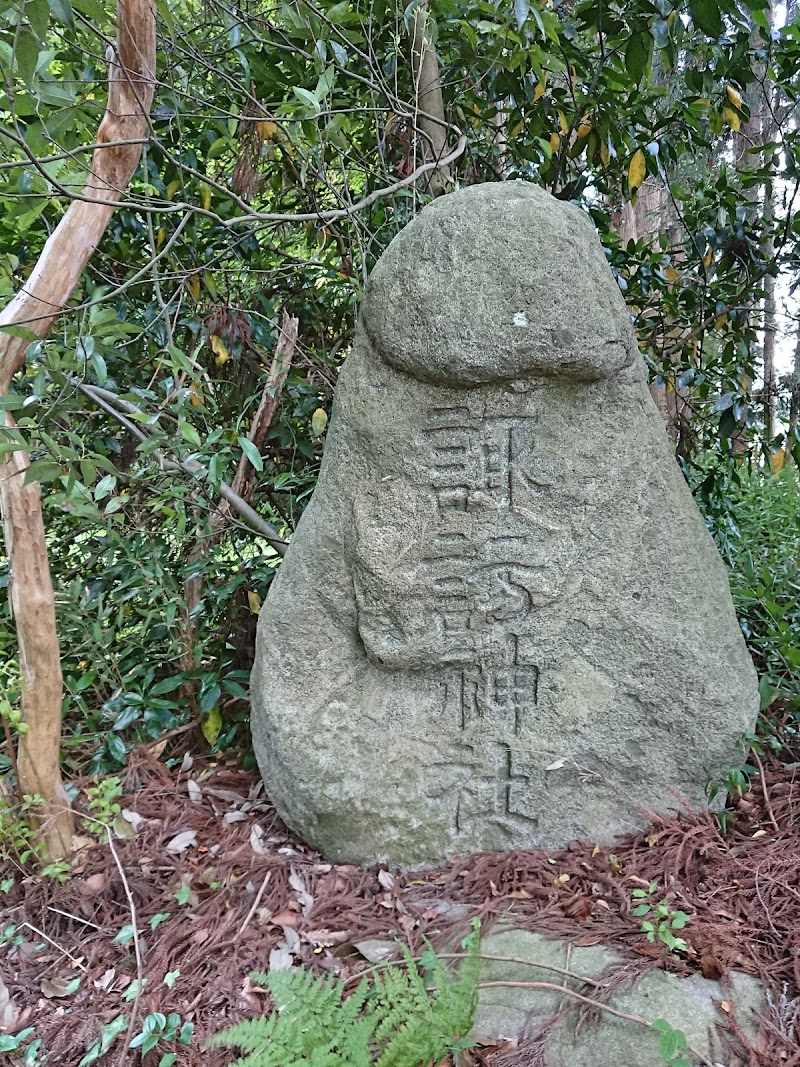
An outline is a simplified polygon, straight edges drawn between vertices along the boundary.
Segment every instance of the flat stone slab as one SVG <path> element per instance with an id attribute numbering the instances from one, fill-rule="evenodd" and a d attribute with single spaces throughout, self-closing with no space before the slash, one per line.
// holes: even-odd
<path id="1" fill-rule="evenodd" d="M 725 569 L 681 473 L 650 395 L 629 316 L 588 215 L 528 183 L 513 182 L 471 187 L 437 199 L 395 238 L 370 276 L 354 347 L 341 372 L 319 481 L 261 611 L 252 687 L 252 729 L 255 752 L 270 796 L 286 824 L 334 861 L 412 865 L 441 863 L 454 853 L 532 847 L 560 848 L 576 837 L 606 844 L 684 803 L 704 806 L 706 784 L 743 759 L 741 736 L 753 728 L 759 705 L 756 676 L 735 617 Z"/>
<path id="2" fill-rule="evenodd" d="M 608 997 L 588 983 L 562 975 L 564 970 L 599 983 L 630 963 L 620 952 L 601 946 L 579 947 L 526 930 L 499 929 L 482 938 L 481 982 L 547 982 L 566 986 L 593 999 L 601 1000 L 616 1010 L 652 1022 L 661 1018 L 685 1035 L 688 1044 L 712 1062 L 734 1067 L 726 1053 L 718 1025 L 725 1022 L 726 1014 L 719 1006 L 724 1002 L 750 1041 L 756 1043 L 759 1030 L 758 1015 L 766 1012 L 767 1001 L 761 983 L 747 974 L 732 972 L 730 986 L 695 975 L 686 978 L 658 969 L 626 983 Z M 507 1038 L 539 1042 L 544 1067 L 661 1067 L 657 1033 L 637 1024 L 603 1013 L 598 1021 L 586 1020 L 578 1027 L 580 1005 L 565 993 L 509 987 L 481 988 L 472 1037 L 488 1045 Z M 510 963 L 492 960 L 485 956 L 509 957 L 527 962 Z"/>

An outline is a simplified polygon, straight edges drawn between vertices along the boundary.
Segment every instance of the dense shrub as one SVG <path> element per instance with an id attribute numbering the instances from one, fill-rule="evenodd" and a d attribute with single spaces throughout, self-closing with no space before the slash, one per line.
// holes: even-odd
<path id="1" fill-rule="evenodd" d="M 761 677 L 762 707 L 777 697 L 794 709 L 800 709 L 800 576 L 797 571 L 800 560 L 800 478 L 796 467 L 792 464 L 777 474 L 767 469 L 743 468 L 732 472 L 722 493 L 716 495 L 714 505 L 706 508 L 709 524 L 731 573 L 731 587 L 741 626 Z"/>

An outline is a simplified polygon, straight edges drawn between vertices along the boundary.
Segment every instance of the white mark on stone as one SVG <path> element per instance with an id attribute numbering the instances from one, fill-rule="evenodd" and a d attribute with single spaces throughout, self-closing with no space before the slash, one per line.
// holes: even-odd
<path id="1" fill-rule="evenodd" d="M 527 327 L 529 324 L 527 317 L 524 311 L 519 311 L 514 314 L 513 321 L 515 326 L 520 327 Z"/>

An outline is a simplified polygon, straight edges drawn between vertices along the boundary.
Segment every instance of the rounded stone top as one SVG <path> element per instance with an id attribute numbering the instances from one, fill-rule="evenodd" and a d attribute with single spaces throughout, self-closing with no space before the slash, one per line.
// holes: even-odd
<path id="1" fill-rule="evenodd" d="M 533 376 L 562 377 L 585 382 L 605 377 L 632 363 L 637 349 L 628 313 L 589 217 L 576 207 L 556 199 L 537 186 L 521 181 L 474 185 L 434 200 L 390 243 L 370 277 L 362 307 L 362 321 L 373 345 L 388 363 L 423 380 L 448 385 L 470 386 Z"/>

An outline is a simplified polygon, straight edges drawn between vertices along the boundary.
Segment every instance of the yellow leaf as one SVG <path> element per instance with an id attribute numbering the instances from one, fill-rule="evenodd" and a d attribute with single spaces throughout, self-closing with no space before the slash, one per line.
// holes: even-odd
<path id="1" fill-rule="evenodd" d="M 518 123 L 510 132 L 509 136 L 513 139 L 519 134 L 524 127 L 524 120 Z"/>
<path id="2" fill-rule="evenodd" d="M 728 84 L 726 87 L 727 96 L 730 103 L 737 108 L 741 108 L 742 104 L 742 98 L 740 93 L 732 85 Z"/>
<path id="3" fill-rule="evenodd" d="M 209 745 L 213 746 L 219 735 L 222 725 L 222 720 L 219 708 L 214 706 L 203 721 L 201 725 L 202 732 Z"/>
<path id="4" fill-rule="evenodd" d="M 772 455 L 772 468 L 774 473 L 780 473 L 785 466 L 786 453 L 784 449 L 781 449 Z"/>
<path id="5" fill-rule="evenodd" d="M 180 187 L 181 183 L 179 179 L 175 179 L 168 184 L 166 190 L 167 198 L 171 200 L 175 193 Z"/>
<path id="6" fill-rule="evenodd" d="M 591 132 L 592 127 L 588 123 L 582 122 L 577 128 L 577 138 L 584 138 L 588 136 Z"/>
<path id="7" fill-rule="evenodd" d="M 600 149 L 600 157 L 602 162 L 604 166 L 608 166 L 610 162 L 610 152 L 607 146 L 603 145 Z"/>
<path id="8" fill-rule="evenodd" d="M 211 201 L 211 188 L 207 185 L 203 185 L 201 192 L 201 202 L 204 210 L 209 210 Z"/>
<path id="9" fill-rule="evenodd" d="M 166 237 L 166 233 L 163 227 L 160 227 L 157 232 L 156 245 L 159 249 L 164 242 Z"/>
<path id="10" fill-rule="evenodd" d="M 646 175 L 646 161 L 644 153 L 641 149 L 638 149 L 631 158 L 628 171 L 628 184 L 631 191 L 636 191 L 642 184 Z"/>
<path id="11" fill-rule="evenodd" d="M 721 316 L 715 321 L 714 328 L 718 330 L 724 326 L 727 321 L 727 314 Z"/>
<path id="12" fill-rule="evenodd" d="M 218 335 L 215 334 L 210 336 L 210 345 L 215 355 L 215 362 L 218 366 L 222 366 L 231 357 L 223 341 Z"/>
<path id="13" fill-rule="evenodd" d="M 312 432 L 316 437 L 320 437 L 324 431 L 328 422 L 328 416 L 324 409 L 318 407 L 312 415 L 311 426 Z"/>
<path id="14" fill-rule="evenodd" d="M 247 598 L 249 607 L 252 614 L 258 615 L 261 609 L 262 602 L 260 596 L 255 592 L 251 590 L 247 590 Z"/>
<path id="15" fill-rule="evenodd" d="M 193 299 L 198 300 L 200 295 L 200 280 L 196 275 L 187 280 L 186 285 L 189 292 Z"/>
<path id="16" fill-rule="evenodd" d="M 703 264 L 706 268 L 710 266 L 713 260 L 713 249 L 709 247 L 703 258 Z"/>
<path id="17" fill-rule="evenodd" d="M 534 100 L 538 100 L 545 94 L 546 86 L 546 79 L 544 78 L 538 82 L 534 90 Z"/>
<path id="18" fill-rule="evenodd" d="M 559 150 L 561 139 L 558 133 L 554 132 L 549 136 L 549 141 L 551 148 L 553 152 L 557 152 Z"/>
<path id="19" fill-rule="evenodd" d="M 740 130 L 741 124 L 741 118 L 737 112 L 730 108 L 724 108 L 724 116 L 729 126 L 736 132 Z"/>
<path id="20" fill-rule="evenodd" d="M 679 277 L 679 272 L 671 265 L 666 267 L 663 273 L 666 278 L 670 281 L 676 281 Z"/>
<path id="21" fill-rule="evenodd" d="M 190 401 L 191 405 L 196 407 L 200 406 L 204 406 L 205 402 L 203 395 L 202 395 L 200 383 L 195 381 L 191 383 L 190 390 Z"/>
<path id="22" fill-rule="evenodd" d="M 262 141 L 271 140 L 274 136 L 278 128 L 275 122 L 267 120 L 263 120 L 256 123 L 257 132 Z"/>
<path id="23" fill-rule="evenodd" d="M 559 110 L 558 113 L 559 124 L 562 134 L 566 136 L 569 131 L 569 125 L 566 118 L 565 114 Z"/>

